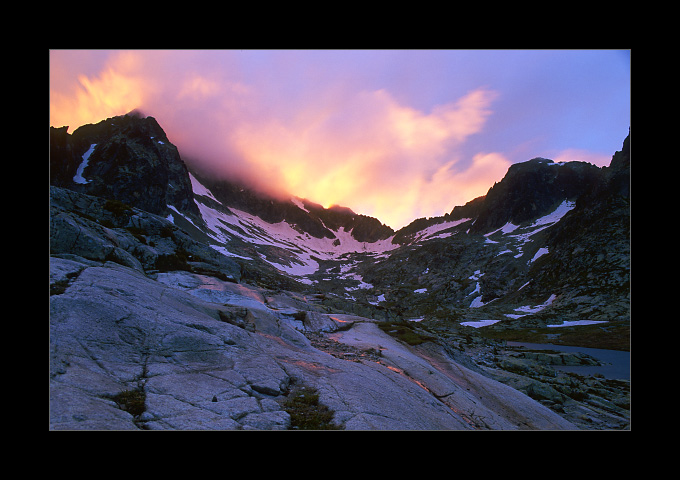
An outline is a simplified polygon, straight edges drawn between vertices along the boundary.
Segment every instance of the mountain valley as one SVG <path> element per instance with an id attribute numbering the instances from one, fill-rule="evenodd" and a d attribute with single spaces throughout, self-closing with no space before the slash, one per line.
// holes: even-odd
<path id="1" fill-rule="evenodd" d="M 112 118 L 68 132 L 66 127 L 50 129 L 50 429 L 296 429 L 289 399 L 301 391 L 313 391 L 322 406 L 334 413 L 331 426 L 350 430 L 531 429 L 630 429 L 630 379 L 563 372 L 556 365 L 596 366 L 601 362 L 587 354 L 535 350 L 513 345 L 512 341 L 569 345 L 623 351 L 630 351 L 630 135 L 607 167 L 537 158 L 511 166 L 505 177 L 484 195 L 439 217 L 417 219 L 399 231 L 344 207 L 325 208 L 301 197 L 276 198 L 234 182 L 212 177 L 195 161 L 184 159 L 155 119 L 137 113 Z M 123 391 L 141 398 L 142 408 L 133 412 L 121 398 Z"/>

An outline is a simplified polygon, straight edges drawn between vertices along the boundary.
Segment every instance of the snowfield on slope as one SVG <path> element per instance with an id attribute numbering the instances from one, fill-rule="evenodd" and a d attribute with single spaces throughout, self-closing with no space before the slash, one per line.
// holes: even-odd
<path id="1" fill-rule="evenodd" d="M 231 238 L 237 238 L 247 243 L 282 248 L 290 252 L 295 256 L 295 260 L 291 260 L 290 265 L 285 265 L 268 260 L 265 256 L 261 255 L 263 260 L 283 272 L 298 277 L 302 277 L 318 272 L 319 264 L 313 257 L 323 260 L 336 260 L 343 255 L 350 253 L 360 253 L 383 254 L 400 246 L 392 243 L 393 236 L 377 242 L 359 242 L 352 236 L 352 232 L 341 227 L 337 230 L 332 230 L 336 238 L 317 238 L 295 229 L 294 226 L 284 221 L 272 224 L 267 222 L 256 216 L 234 208 L 229 207 L 230 215 L 205 205 L 197 196 L 196 203 L 209 230 L 207 234 L 219 244 L 210 246 L 221 252 L 228 251 L 225 247 Z M 193 191 L 198 195 L 206 196 L 217 201 L 210 191 L 191 176 Z M 304 210 L 299 201 L 291 199 L 292 203 Z"/>
<path id="2" fill-rule="evenodd" d="M 194 176 L 190 175 L 196 203 L 207 228 L 205 232 L 215 243 L 209 246 L 227 256 L 250 259 L 232 252 L 229 246 L 231 241 L 238 240 L 249 244 L 283 249 L 291 255 L 286 259 L 269 259 L 266 250 L 256 252 L 261 259 L 280 271 L 308 284 L 314 283 L 306 277 L 320 271 L 319 261 L 340 260 L 343 255 L 358 253 L 372 254 L 377 258 L 385 257 L 401 245 L 392 243 L 394 236 L 375 242 L 359 242 L 343 227 L 332 231 L 336 238 L 317 238 L 298 230 L 289 222 L 269 223 L 257 216 L 229 206 L 222 211 L 209 206 L 209 202 L 201 199 L 206 197 L 217 203 L 221 204 L 207 187 L 201 184 Z M 515 242 L 514 248 L 518 251 L 517 258 L 523 255 L 522 248 L 523 243 L 532 241 L 531 236 L 556 223 L 574 207 L 576 203 L 565 199 L 555 210 L 526 226 L 518 226 L 509 222 L 500 228 L 485 234 L 488 243 L 499 243 L 488 238 L 499 232 L 506 238 Z M 470 220 L 466 218 L 432 225 L 413 234 L 413 244 L 437 238 L 445 238 L 455 234 L 449 230 Z M 471 309 L 484 306 L 477 283 L 477 289 L 471 293 Z M 302 210 L 307 211 L 299 198 L 291 197 L 290 202 Z M 540 248 L 529 264 L 548 252 L 547 248 Z M 359 288 L 369 288 L 369 284 L 363 284 L 361 278 L 355 278 L 361 283 Z M 342 277 L 347 279 L 347 269 L 343 269 Z M 507 249 L 500 253 L 513 253 Z M 183 214 L 173 209 L 179 215 Z"/>
<path id="3" fill-rule="evenodd" d="M 565 199 L 551 212 L 544 216 L 537 219 L 530 224 L 525 226 L 521 226 L 508 222 L 501 227 L 485 234 L 486 239 L 484 243 L 491 244 L 498 244 L 503 238 L 512 241 L 512 245 L 505 244 L 517 250 L 517 254 L 513 258 L 519 258 L 524 255 L 523 248 L 524 244 L 534 241 L 531 237 L 543 230 L 550 227 L 558 222 L 570 211 L 576 206 L 575 202 Z M 536 254 L 528 263 L 529 265 L 541 256 L 549 253 L 547 248 L 543 247 Z M 511 253 L 514 251 L 506 249 L 497 254 L 496 256 L 507 253 Z M 495 236 L 496 240 L 489 238 L 500 232 L 504 237 Z"/>
<path id="4" fill-rule="evenodd" d="M 444 231 L 457 226 L 470 220 L 470 218 L 463 218 L 455 221 L 448 221 L 426 227 L 426 228 L 415 233 L 413 243 L 439 238 L 446 238 L 456 234 L 453 232 L 446 232 Z"/>

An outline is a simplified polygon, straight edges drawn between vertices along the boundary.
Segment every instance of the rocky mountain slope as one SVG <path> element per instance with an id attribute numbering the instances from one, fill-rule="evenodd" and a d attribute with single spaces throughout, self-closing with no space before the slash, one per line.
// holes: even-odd
<path id="1" fill-rule="evenodd" d="M 232 182 L 214 180 L 194 166 L 186 165 L 155 119 L 134 113 L 79 128 L 70 136 L 64 128 L 51 128 L 50 165 L 50 262 L 51 428 L 85 429 L 274 429 L 297 428 L 299 391 L 316 400 L 311 410 L 333 412 L 329 426 L 352 429 L 488 429 L 627 428 L 629 383 L 622 380 L 584 378 L 554 371 L 555 363 L 589 364 L 593 358 L 529 355 L 505 344 L 505 339 L 526 338 L 625 348 L 628 344 L 630 294 L 629 138 L 605 170 L 578 161 L 559 164 L 542 158 L 512 166 L 504 179 L 482 196 L 442 217 L 418 220 L 397 232 L 374 219 L 341 207 L 324 208 L 303 198 L 277 199 Z M 593 325 L 570 327 L 568 321 Z"/>

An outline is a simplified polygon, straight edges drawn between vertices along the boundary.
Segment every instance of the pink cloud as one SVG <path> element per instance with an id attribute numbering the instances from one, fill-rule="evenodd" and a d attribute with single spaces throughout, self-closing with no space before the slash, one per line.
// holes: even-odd
<path id="1" fill-rule="evenodd" d="M 326 205 L 339 204 L 378 218 L 396 229 L 418 217 L 440 215 L 486 192 L 507 170 L 509 163 L 500 153 L 480 153 L 466 159 L 462 149 L 469 137 L 482 131 L 498 93 L 484 88 L 474 89 L 460 98 L 436 106 L 429 111 L 422 111 L 400 101 L 387 89 L 363 90 L 348 77 L 325 85 L 315 85 L 306 96 L 300 93 L 290 97 L 270 91 L 277 88 L 277 80 L 266 75 L 267 69 L 246 80 L 235 52 L 201 52 L 133 51 L 110 54 L 99 71 L 70 78 L 60 73 L 67 67 L 68 56 L 56 54 L 51 57 L 51 121 L 54 126 L 71 125 L 71 130 L 84 123 L 91 123 L 138 108 L 156 118 L 187 161 L 195 161 L 219 175 L 239 178 L 271 191 L 293 194 Z M 315 73 L 307 69 L 304 74 L 308 83 Z"/>

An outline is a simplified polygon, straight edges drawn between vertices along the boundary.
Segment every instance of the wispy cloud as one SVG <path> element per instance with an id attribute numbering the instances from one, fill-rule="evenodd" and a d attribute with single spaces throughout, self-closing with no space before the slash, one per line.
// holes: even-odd
<path id="1" fill-rule="evenodd" d="M 88 123 L 95 123 L 108 117 L 125 113 L 142 104 L 145 97 L 145 86 L 144 79 L 133 75 L 117 62 L 108 65 L 94 76 L 90 76 L 80 73 L 76 73 L 75 78 L 67 73 L 77 71 L 74 66 L 67 63 L 63 63 L 53 58 L 50 64 L 50 121 L 53 126 L 69 125 L 75 127 Z"/>
<path id="2" fill-rule="evenodd" d="M 391 83 L 374 75 L 369 82 L 361 72 L 373 68 L 371 62 L 377 56 L 368 53 L 314 52 L 144 51 L 79 53 L 51 51 L 50 74 L 50 117 L 53 126 L 70 125 L 71 129 L 137 108 L 157 119 L 186 161 L 199 163 L 214 174 L 244 180 L 273 193 L 297 195 L 328 206 L 336 203 L 376 217 L 396 229 L 418 217 L 440 215 L 482 194 L 505 174 L 512 160 L 494 146 L 473 141 L 489 128 L 489 120 L 495 118 L 495 106 L 503 102 L 506 93 L 479 82 L 428 107 L 412 102 L 396 85 L 408 83 L 412 91 L 417 79 L 412 73 Z M 327 60 L 332 59 L 360 58 L 362 63 L 351 70 Z M 396 52 L 378 58 L 397 58 Z M 421 58 L 408 52 L 408 59 Z"/>

